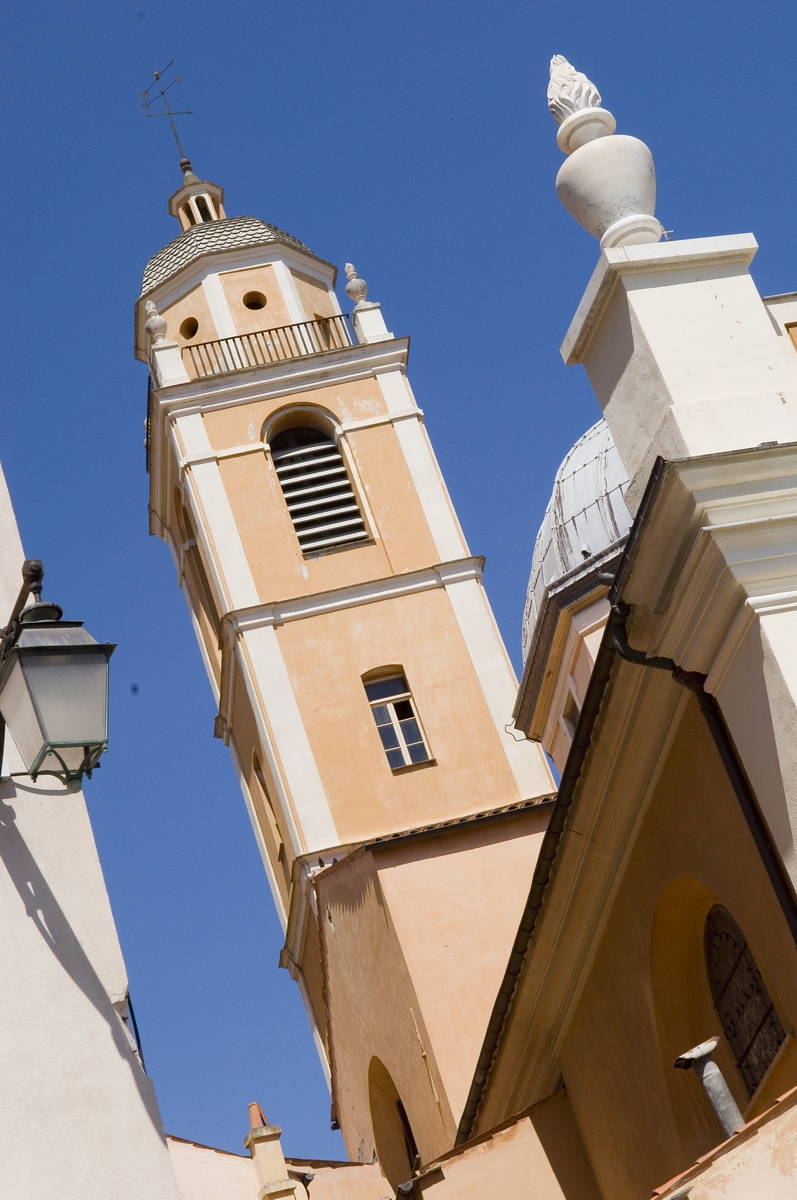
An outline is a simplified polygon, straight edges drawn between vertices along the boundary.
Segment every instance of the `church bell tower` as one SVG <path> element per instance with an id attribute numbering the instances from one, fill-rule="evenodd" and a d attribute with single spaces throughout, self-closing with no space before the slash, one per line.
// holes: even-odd
<path id="1" fill-rule="evenodd" d="M 225 216 L 223 188 L 200 180 L 185 162 L 183 185 L 168 204 L 182 231 L 148 262 L 136 311 L 136 354 L 150 369 L 147 433 L 151 530 L 170 547 L 218 707 L 215 732 L 230 747 L 285 936 L 281 959 L 300 987 L 332 1086 L 333 1122 L 339 1122 L 351 1157 L 370 1160 L 375 1152 L 392 1183 L 451 1145 L 523 905 L 554 788 L 542 748 L 509 732 L 517 685 L 481 582 L 483 559 L 470 555 L 407 378 L 408 338 L 393 336 L 351 264 L 345 266 L 353 314 L 343 315 L 334 289 L 338 270 L 294 237 L 257 218 Z"/>

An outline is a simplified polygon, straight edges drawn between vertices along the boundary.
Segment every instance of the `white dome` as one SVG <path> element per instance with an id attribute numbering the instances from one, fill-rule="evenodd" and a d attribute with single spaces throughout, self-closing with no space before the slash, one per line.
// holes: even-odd
<path id="1" fill-rule="evenodd" d="M 578 568 L 616 543 L 628 533 L 632 522 L 623 498 L 628 485 L 628 477 L 605 420 L 601 418 L 570 450 L 556 474 L 552 495 L 536 540 L 524 614 L 522 636 L 524 661 L 527 655 L 546 591 L 554 582 Z"/>

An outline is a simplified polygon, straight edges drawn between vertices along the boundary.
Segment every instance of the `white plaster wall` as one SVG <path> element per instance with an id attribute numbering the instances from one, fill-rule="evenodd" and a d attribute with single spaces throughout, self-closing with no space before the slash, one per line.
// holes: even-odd
<path id="1" fill-rule="evenodd" d="M 257 1200 L 259 1190 L 253 1161 L 249 1155 L 238 1155 L 174 1138 L 168 1138 L 168 1146 L 178 1184 L 180 1200 Z"/>
<path id="2" fill-rule="evenodd" d="M 568 353 L 586 328 L 594 325 L 587 344 L 573 352 L 568 361 L 583 361 L 632 483 L 627 500 L 636 505 L 655 456 L 700 455 L 760 445 L 761 441 L 797 440 L 797 357 L 784 355 L 781 340 L 747 269 L 755 247 L 748 235 L 609 251 L 602 257 L 562 351 Z M 612 290 L 605 282 L 616 274 L 617 282 Z"/>
<path id="3" fill-rule="evenodd" d="M 717 692 L 717 699 L 774 841 L 785 866 L 797 889 L 797 852 L 795 848 L 795 833 L 797 829 L 797 711 L 793 689 L 797 681 L 794 677 L 797 613 L 785 613 L 766 618 L 768 629 L 759 619 L 752 623 L 739 650 L 727 671 Z M 774 647 L 769 635 L 774 635 Z M 791 673 L 791 688 L 787 673 Z"/>
<path id="4" fill-rule="evenodd" d="M 0 1197 L 18 1200 L 56 1197 L 60 1200 L 176 1200 L 177 1193 L 152 1084 L 140 1066 L 130 1034 L 114 1007 L 115 1001 L 123 1012 L 128 982 L 83 795 L 68 795 L 57 781 L 42 779 L 35 785 L 25 775 L 0 780 L 0 1067 Z M 8 613 L 19 588 L 22 550 L 8 494 L 0 473 L 0 605 Z M 25 771 L 15 747 L 8 741 L 5 758 L 5 772 Z"/>

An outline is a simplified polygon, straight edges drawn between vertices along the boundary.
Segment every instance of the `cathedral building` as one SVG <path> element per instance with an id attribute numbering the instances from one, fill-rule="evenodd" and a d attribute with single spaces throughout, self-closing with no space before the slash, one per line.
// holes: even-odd
<path id="1" fill-rule="evenodd" d="M 184 167 L 183 185 L 169 202 L 182 232 L 148 262 L 136 311 L 136 355 L 150 367 L 147 434 L 151 531 L 170 547 L 218 708 L 215 732 L 230 748 L 285 936 L 281 962 L 299 986 L 331 1088 L 331 1122 L 343 1132 L 349 1164 L 285 1163 L 277 1129 L 252 1105 L 247 1159 L 172 1140 L 170 1146 L 182 1200 L 409 1196 L 466 1200 L 509 1194 L 540 1200 L 791 1198 L 797 1169 L 797 383 L 797 294 L 761 299 L 748 271 L 757 246 L 750 233 L 670 242 L 655 215 L 655 167 L 645 144 L 620 133 L 592 83 L 556 55 L 548 95 L 564 160 L 556 184 L 562 203 L 600 242 L 598 262 L 561 348 L 565 364 L 585 367 L 603 415 L 564 459 L 535 547 L 524 624 L 524 676 L 517 684 L 481 584 L 482 561 L 466 545 L 408 381 L 408 339 L 394 336 L 351 263 L 346 265 L 352 316 L 340 312 L 335 269 L 296 238 L 255 217 L 226 217 L 223 190 Z"/>

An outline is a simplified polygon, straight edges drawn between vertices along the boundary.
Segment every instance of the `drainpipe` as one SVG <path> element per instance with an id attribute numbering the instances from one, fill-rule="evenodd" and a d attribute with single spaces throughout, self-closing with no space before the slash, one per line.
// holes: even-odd
<path id="1" fill-rule="evenodd" d="M 736 749 L 715 697 L 705 690 L 706 676 L 698 672 L 689 672 L 680 667 L 670 658 L 646 655 L 644 651 L 630 647 L 625 626 L 631 609 L 625 602 L 615 601 L 612 605 L 609 620 L 614 648 L 619 656 L 633 664 L 669 671 L 676 682 L 692 691 L 696 698 L 781 908 L 793 940 L 797 945 L 797 902 L 792 885 L 770 836 L 751 785 L 739 760 Z"/>
<path id="2" fill-rule="evenodd" d="M 693 1068 L 698 1076 L 720 1124 L 728 1138 L 744 1126 L 745 1122 L 722 1073 L 712 1057 L 720 1038 L 716 1036 L 689 1050 L 674 1061 L 675 1068 L 687 1070 Z"/>

